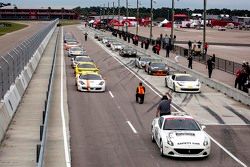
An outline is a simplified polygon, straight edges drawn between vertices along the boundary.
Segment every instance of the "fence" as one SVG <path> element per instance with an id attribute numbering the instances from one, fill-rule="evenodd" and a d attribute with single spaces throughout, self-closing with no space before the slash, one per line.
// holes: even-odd
<path id="1" fill-rule="evenodd" d="M 48 33 L 54 26 L 56 23 L 57 25 L 57 20 L 56 20 L 51 23 L 48 26 L 32 36 L 32 37 L 24 41 L 18 46 L 5 55 L 0 57 L 0 98 L 2 99 L 3 97 L 10 87 L 12 83 L 14 83 L 16 78 L 17 78 L 29 61 L 30 59 L 36 51 L 41 43 Z"/>
<path id="2" fill-rule="evenodd" d="M 215 68 L 226 72 L 231 74 L 235 74 L 236 70 L 237 69 L 241 67 L 242 65 L 238 63 L 224 59 L 216 57 L 215 60 Z M 175 52 L 181 56 L 188 56 L 188 49 L 185 48 L 177 45 L 175 47 Z M 206 64 L 206 60 L 211 56 L 209 55 L 205 55 L 204 57 L 202 56 L 194 56 L 193 60 L 201 63 Z M 137 35 L 140 42 L 148 39 L 149 41 L 149 38 Z M 157 40 L 151 38 L 150 45 L 155 45 L 157 42 Z M 123 34 L 126 32 L 119 30 L 110 28 L 111 31 L 116 31 L 119 33 Z M 127 36 L 133 37 L 136 34 L 128 33 L 127 32 Z M 180 41 L 181 44 L 187 44 L 187 41 Z M 249 46 L 247 43 L 246 46 Z M 178 43 L 178 41 L 175 42 Z M 214 43 L 217 44 L 219 43 Z M 163 44 L 162 47 L 163 49 Z"/>

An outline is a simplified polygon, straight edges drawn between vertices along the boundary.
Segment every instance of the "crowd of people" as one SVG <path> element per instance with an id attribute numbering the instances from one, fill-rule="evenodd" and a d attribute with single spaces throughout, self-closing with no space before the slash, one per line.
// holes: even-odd
<path id="1" fill-rule="evenodd" d="M 241 68 L 237 69 L 236 72 L 235 84 L 235 88 L 239 88 L 237 89 L 241 90 L 245 92 L 248 92 L 248 89 L 250 89 L 250 69 L 249 62 L 243 61 Z"/>

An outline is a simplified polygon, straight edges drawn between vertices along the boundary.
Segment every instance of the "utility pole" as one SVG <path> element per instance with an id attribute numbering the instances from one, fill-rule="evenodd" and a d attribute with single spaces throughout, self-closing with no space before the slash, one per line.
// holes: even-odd
<path id="1" fill-rule="evenodd" d="M 120 30 L 120 0 L 118 0 L 118 19 L 119 25 L 118 26 L 118 30 Z"/>
<path id="2" fill-rule="evenodd" d="M 204 0 L 204 6 L 203 21 L 204 26 L 203 31 L 203 46 L 202 49 L 203 47 L 202 51 L 203 55 L 203 60 L 205 60 L 205 55 L 206 57 L 205 53 L 205 49 L 206 37 L 206 1 L 208 0 Z"/>
<path id="3" fill-rule="evenodd" d="M 171 32 L 171 43 L 173 43 L 174 37 L 174 0 L 172 0 L 172 19 L 171 23 L 172 21 Z"/>
<path id="4" fill-rule="evenodd" d="M 101 18 L 102 14 L 102 7 L 100 5 L 100 23 L 102 18 L 102 16 Z"/>
<path id="5" fill-rule="evenodd" d="M 113 2 L 113 14 L 112 19 L 114 19 L 114 15 L 115 11 L 114 4 L 116 2 Z"/>
<path id="6" fill-rule="evenodd" d="M 153 0 L 151 0 L 151 17 L 150 30 L 150 43 L 152 39 L 153 34 L 152 36 L 152 31 L 153 17 Z"/>
<path id="7" fill-rule="evenodd" d="M 126 0 L 126 18 L 128 21 L 128 14 L 129 16 L 128 7 L 128 0 Z M 128 32 L 128 22 L 126 22 L 126 32 Z"/>
<path id="8" fill-rule="evenodd" d="M 137 0 L 137 18 L 136 31 L 136 35 L 138 35 L 139 21 L 139 0 Z"/>
<path id="9" fill-rule="evenodd" d="M 103 21 L 105 18 L 104 19 L 105 16 L 105 4 L 103 4 Z"/>
<path id="10" fill-rule="evenodd" d="M 107 25 L 109 22 L 109 2 L 108 2 L 107 15 L 108 15 L 107 18 Z"/>

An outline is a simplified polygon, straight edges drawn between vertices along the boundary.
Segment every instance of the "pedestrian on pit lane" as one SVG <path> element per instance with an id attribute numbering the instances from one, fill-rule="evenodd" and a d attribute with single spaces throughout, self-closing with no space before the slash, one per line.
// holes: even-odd
<path id="1" fill-rule="evenodd" d="M 139 85 L 136 89 L 136 102 L 140 104 L 143 104 L 144 102 L 145 88 L 142 84 L 142 82 L 139 82 Z"/>
<path id="2" fill-rule="evenodd" d="M 211 55 L 207 61 L 206 67 L 208 70 L 208 77 L 211 78 L 212 73 L 213 69 L 214 65 L 213 67 L 212 57 Z"/>
<path id="3" fill-rule="evenodd" d="M 87 41 L 88 33 L 86 31 L 84 35 L 85 37 L 85 41 Z"/>
<path id="4" fill-rule="evenodd" d="M 191 54 L 190 54 L 187 59 L 188 61 L 188 68 L 191 68 L 192 70 L 192 64 L 193 58 Z"/>
<path id="5" fill-rule="evenodd" d="M 167 95 L 163 95 L 163 96 L 160 103 L 159 104 L 157 108 L 156 115 L 156 117 L 157 117 L 165 115 L 171 115 L 171 108 L 172 96 L 168 93 L 165 94 Z"/>

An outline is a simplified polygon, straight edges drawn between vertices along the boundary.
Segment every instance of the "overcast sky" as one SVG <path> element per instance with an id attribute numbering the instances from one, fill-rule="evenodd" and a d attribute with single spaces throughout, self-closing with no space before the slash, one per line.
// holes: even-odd
<path id="1" fill-rule="evenodd" d="M 83 7 L 96 6 L 104 5 L 104 3 L 106 7 L 109 1 L 110 5 L 110 7 L 114 1 L 116 7 L 117 5 L 118 0 L 0 0 L 0 2 L 9 3 L 17 5 L 18 8 L 49 8 L 47 7 L 56 8 L 62 8 L 62 7 L 71 9 L 72 8 L 79 6 Z M 207 7 L 208 9 L 212 8 L 216 8 L 223 9 L 221 8 L 236 9 L 245 9 L 250 10 L 250 0 L 207 0 Z M 176 4 L 176 8 L 183 8 L 198 9 L 203 8 L 203 0 L 175 0 Z M 154 3 L 154 8 L 168 7 L 172 6 L 171 5 L 172 0 L 153 0 L 157 3 Z M 146 7 L 150 7 L 150 0 L 138 0 L 140 1 L 142 6 Z M 130 7 L 136 7 L 136 0 L 128 0 Z M 121 6 L 125 6 L 125 4 L 126 0 L 120 0 L 120 2 Z"/>

